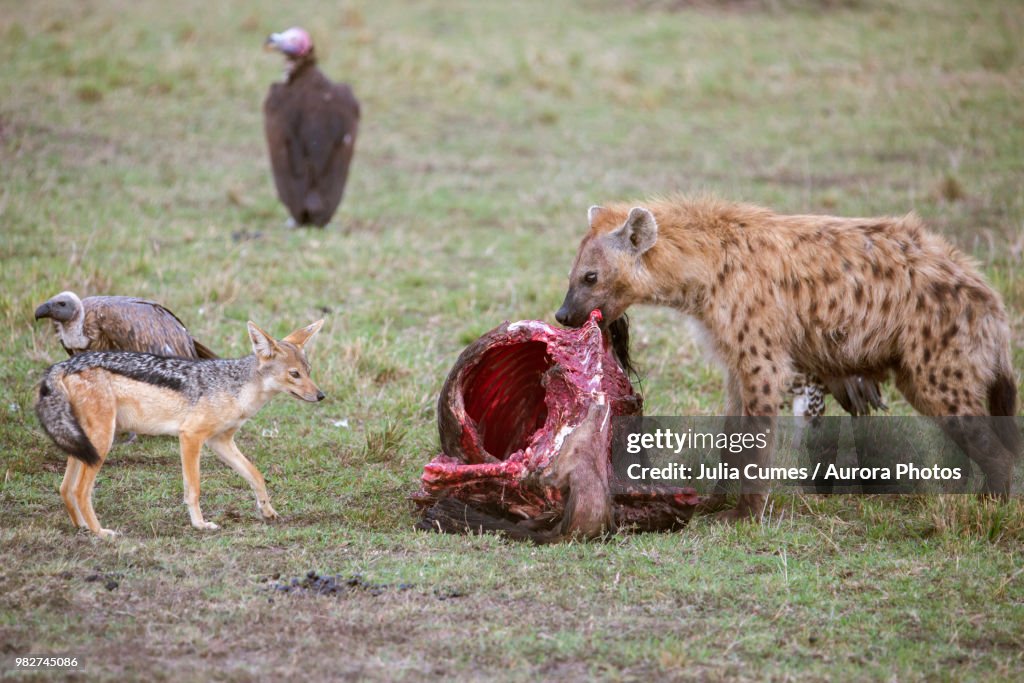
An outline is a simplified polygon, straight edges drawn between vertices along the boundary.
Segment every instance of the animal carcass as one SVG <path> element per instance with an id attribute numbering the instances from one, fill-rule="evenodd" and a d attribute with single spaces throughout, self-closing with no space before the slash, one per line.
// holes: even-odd
<path id="1" fill-rule="evenodd" d="M 616 473 L 612 460 L 612 418 L 642 414 L 642 403 L 616 359 L 600 326 L 600 313 L 595 311 L 585 325 L 577 329 L 558 329 L 538 320 L 505 323 L 485 334 L 462 352 L 443 386 L 437 407 L 442 453 L 424 467 L 420 489 L 413 497 L 423 511 L 420 528 L 451 532 L 501 530 L 513 538 L 552 542 L 574 537 L 595 537 L 624 526 L 644 530 L 670 529 L 686 523 L 700 499 L 690 488 L 630 485 Z"/>

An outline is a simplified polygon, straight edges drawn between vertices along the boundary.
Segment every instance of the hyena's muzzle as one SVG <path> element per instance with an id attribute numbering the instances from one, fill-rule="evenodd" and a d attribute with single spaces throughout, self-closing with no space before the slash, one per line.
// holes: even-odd
<path id="1" fill-rule="evenodd" d="M 616 306 L 610 301 L 603 301 L 595 295 L 593 288 L 585 288 L 574 284 L 567 291 L 562 304 L 554 316 L 561 325 L 572 328 L 578 328 L 585 324 L 594 310 L 599 310 L 602 316 L 600 322 L 602 329 L 606 329 L 608 324 L 620 317 L 624 311 L 622 306 Z"/>

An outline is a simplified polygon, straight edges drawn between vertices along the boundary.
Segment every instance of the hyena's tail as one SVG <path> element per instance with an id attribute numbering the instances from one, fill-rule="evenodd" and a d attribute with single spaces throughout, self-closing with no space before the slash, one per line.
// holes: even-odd
<path id="1" fill-rule="evenodd" d="M 1015 417 L 1017 408 L 1017 391 L 1012 372 L 1003 370 L 989 386 L 988 393 L 989 412 L 991 416 L 1001 418 L 994 421 L 994 430 L 1005 447 L 1016 456 L 1020 456 L 1022 443 L 1021 434 Z"/>
<path id="2" fill-rule="evenodd" d="M 59 448 L 90 466 L 96 465 L 100 459 L 98 453 L 75 416 L 67 393 L 59 379 L 63 371 L 55 367 L 49 370 L 40 384 L 35 408 L 37 416 L 44 430 Z"/>

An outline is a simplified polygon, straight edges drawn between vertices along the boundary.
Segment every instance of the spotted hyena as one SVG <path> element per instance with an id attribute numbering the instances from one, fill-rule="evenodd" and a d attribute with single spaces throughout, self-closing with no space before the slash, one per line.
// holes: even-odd
<path id="1" fill-rule="evenodd" d="M 708 347 L 726 371 L 727 415 L 775 417 L 796 373 L 822 378 L 861 376 L 871 383 L 893 376 L 897 387 L 918 412 L 930 416 L 1010 416 L 1016 413 L 1016 388 L 1010 357 L 1010 330 L 1001 298 L 982 278 L 972 261 L 940 237 L 927 231 L 914 214 L 898 218 L 852 218 L 777 214 L 765 208 L 707 198 L 676 198 L 590 208 L 590 230 L 581 243 L 571 272 L 568 291 L 556 318 L 565 325 L 580 326 L 593 308 L 600 308 L 605 320 L 615 321 L 634 303 L 674 307 L 691 317 Z M 1011 464 L 1019 446 L 1019 435 L 1012 421 L 940 420 L 986 475 L 986 491 L 1004 496 L 1009 493 Z M 757 516 L 766 502 L 762 492 L 747 488 L 731 517 Z"/>

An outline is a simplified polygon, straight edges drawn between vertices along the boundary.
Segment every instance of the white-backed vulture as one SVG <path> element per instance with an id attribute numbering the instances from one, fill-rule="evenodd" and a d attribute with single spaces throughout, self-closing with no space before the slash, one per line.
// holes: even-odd
<path id="1" fill-rule="evenodd" d="M 158 303 L 140 298 L 121 296 L 94 296 L 81 299 L 73 292 L 64 291 L 39 306 L 35 312 L 35 319 L 49 318 L 53 320 L 61 343 L 69 355 L 92 351 L 122 350 L 144 352 L 162 356 L 174 356 L 188 358 L 217 358 L 216 354 L 192 337 L 182 322 L 170 311 Z"/>

